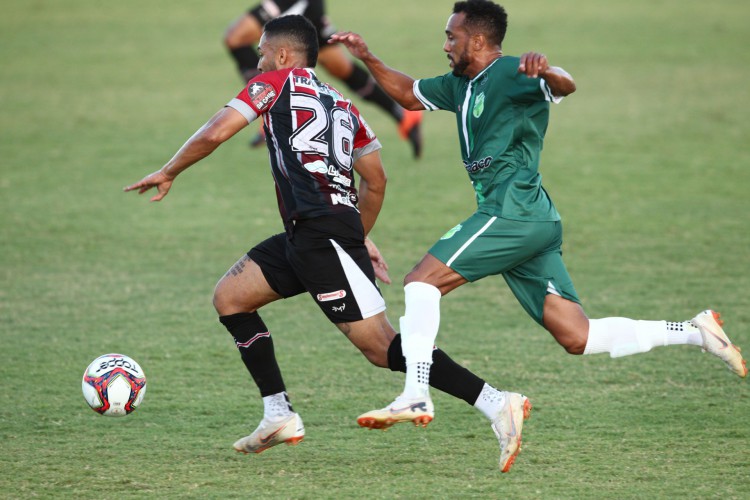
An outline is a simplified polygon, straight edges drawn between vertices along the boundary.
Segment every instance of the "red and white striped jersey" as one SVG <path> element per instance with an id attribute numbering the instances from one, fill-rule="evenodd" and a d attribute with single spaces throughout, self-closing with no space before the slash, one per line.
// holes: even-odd
<path id="1" fill-rule="evenodd" d="M 250 123 L 259 116 L 263 117 L 270 162 L 276 187 L 280 213 L 286 225 L 296 220 L 357 210 L 358 197 L 353 172 L 353 164 L 358 158 L 380 149 L 381 145 L 354 105 L 333 87 L 318 80 L 312 68 L 295 68 L 262 73 L 251 80 L 243 90 L 226 105 L 240 112 Z"/>

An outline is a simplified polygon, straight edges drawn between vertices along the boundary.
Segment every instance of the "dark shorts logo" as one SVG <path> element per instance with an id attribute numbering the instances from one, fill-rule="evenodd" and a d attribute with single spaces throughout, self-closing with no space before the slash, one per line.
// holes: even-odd
<path id="1" fill-rule="evenodd" d="M 336 300 L 344 298 L 347 294 L 345 290 L 340 290 L 326 293 L 317 294 L 317 299 L 319 302 L 323 302 Z"/>

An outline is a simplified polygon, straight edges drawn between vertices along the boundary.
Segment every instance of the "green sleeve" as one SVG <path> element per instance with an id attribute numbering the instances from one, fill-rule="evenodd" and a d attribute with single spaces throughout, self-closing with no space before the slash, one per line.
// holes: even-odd
<path id="1" fill-rule="evenodd" d="M 415 95 L 428 111 L 433 111 L 439 109 L 451 111 L 455 111 L 455 106 L 456 84 L 458 78 L 449 73 L 445 75 L 426 79 L 416 80 L 413 87 Z"/>

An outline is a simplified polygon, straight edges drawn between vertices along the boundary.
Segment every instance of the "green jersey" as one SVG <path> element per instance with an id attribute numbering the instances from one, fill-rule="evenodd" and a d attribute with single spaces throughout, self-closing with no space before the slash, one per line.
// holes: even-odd
<path id="1" fill-rule="evenodd" d="M 538 171 L 544 137 L 548 123 L 550 101 L 558 102 L 543 79 L 528 77 L 518 72 L 519 58 L 504 56 L 497 59 L 471 80 L 464 76 L 456 76 L 451 73 L 433 78 L 418 80 L 414 83 L 414 94 L 428 110 L 444 109 L 456 113 L 462 159 L 475 191 L 479 211 L 507 219 L 523 221 L 556 221 L 561 218 L 541 184 L 541 176 Z"/>

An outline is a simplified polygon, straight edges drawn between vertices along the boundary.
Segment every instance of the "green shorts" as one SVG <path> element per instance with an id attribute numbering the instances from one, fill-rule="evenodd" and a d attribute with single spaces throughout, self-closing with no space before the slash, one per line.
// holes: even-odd
<path id="1" fill-rule="evenodd" d="M 531 222 L 510 220 L 477 212 L 449 231 L 429 249 L 429 253 L 471 282 L 491 275 L 502 274 L 513 293 L 527 313 L 542 325 L 543 306 L 546 295 L 552 293 L 572 301 L 581 303 L 562 259 L 562 225 L 560 221 Z"/>

